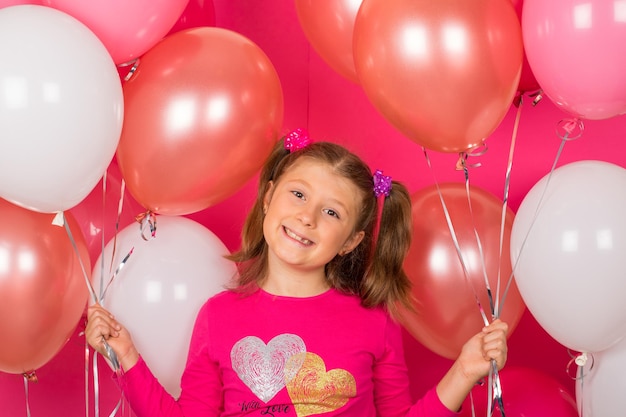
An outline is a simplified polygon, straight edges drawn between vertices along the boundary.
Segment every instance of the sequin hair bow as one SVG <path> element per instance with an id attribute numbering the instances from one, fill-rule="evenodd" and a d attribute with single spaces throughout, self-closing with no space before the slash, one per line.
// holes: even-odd
<path id="1" fill-rule="evenodd" d="M 286 135 L 284 142 L 284 148 L 290 152 L 294 152 L 304 148 L 308 146 L 311 142 L 308 132 L 304 129 L 298 128 Z"/>
<path id="2" fill-rule="evenodd" d="M 389 196 L 392 186 L 392 176 L 385 176 L 381 170 L 376 170 L 373 176 L 374 188 L 373 187 L 374 193 L 377 198 L 383 196 Z"/>

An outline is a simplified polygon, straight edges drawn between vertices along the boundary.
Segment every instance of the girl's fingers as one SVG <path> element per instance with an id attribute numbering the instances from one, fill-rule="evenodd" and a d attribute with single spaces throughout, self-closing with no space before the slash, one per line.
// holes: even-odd
<path id="1" fill-rule="evenodd" d="M 88 320 L 85 332 L 87 342 L 95 349 L 102 353 L 104 350 L 104 346 L 103 339 L 107 340 L 113 337 L 118 337 L 121 327 L 114 318 L 112 314 L 100 306 L 96 304 L 89 307 L 88 312 Z"/>
<path id="2" fill-rule="evenodd" d="M 500 320 L 496 320 L 482 329 L 482 350 L 483 356 L 487 361 L 495 360 L 500 369 L 506 361 L 507 355 L 507 341 L 508 325 Z"/>
<path id="3" fill-rule="evenodd" d="M 497 332 L 501 332 L 508 333 L 508 324 L 504 322 L 499 319 L 498 319 L 483 328 L 483 333 L 489 334 L 490 333 Z"/>

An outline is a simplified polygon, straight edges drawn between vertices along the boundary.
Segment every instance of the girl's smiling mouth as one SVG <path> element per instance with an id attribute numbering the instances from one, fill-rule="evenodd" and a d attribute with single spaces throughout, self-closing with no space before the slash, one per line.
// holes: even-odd
<path id="1" fill-rule="evenodd" d="M 283 226 L 283 230 L 284 230 L 287 236 L 305 245 L 311 245 L 314 243 L 310 240 L 302 237 L 293 232 L 292 230 L 288 228 Z"/>

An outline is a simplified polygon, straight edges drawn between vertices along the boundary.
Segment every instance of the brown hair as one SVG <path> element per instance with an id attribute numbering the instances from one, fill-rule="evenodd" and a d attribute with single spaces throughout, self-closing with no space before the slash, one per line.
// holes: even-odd
<path id="1" fill-rule="evenodd" d="M 331 142 L 315 142 L 294 152 L 285 151 L 282 140 L 277 143 L 260 174 L 257 198 L 244 224 L 241 248 L 228 258 L 238 263 L 237 290 L 243 292 L 255 287 L 267 277 L 267 244 L 263 235 L 263 201 L 270 182 L 276 181 L 302 156 L 330 165 L 336 174 L 350 180 L 360 191 L 362 203 L 355 227 L 355 233 L 362 230 L 366 233 L 360 244 L 351 252 L 343 256 L 336 256 L 326 266 L 326 277 L 329 285 L 343 292 L 358 295 L 365 307 L 386 306 L 393 315 L 397 315 L 396 303 L 400 302 L 410 310 L 409 294 L 410 283 L 403 269 L 403 262 L 409 248 L 411 236 L 411 202 L 406 188 L 399 182 L 393 180 L 391 192 L 384 202 L 377 241 L 372 241 L 373 231 L 378 220 L 377 201 L 373 191 L 373 176 L 371 170 L 359 157 L 342 146 Z"/>

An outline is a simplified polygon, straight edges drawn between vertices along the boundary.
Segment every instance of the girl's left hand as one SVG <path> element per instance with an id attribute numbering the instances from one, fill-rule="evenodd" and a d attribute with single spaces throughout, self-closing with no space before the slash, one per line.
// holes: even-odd
<path id="1" fill-rule="evenodd" d="M 492 368 L 492 361 L 496 362 L 498 370 L 504 366 L 507 358 L 507 341 L 508 325 L 500 320 L 495 320 L 494 322 L 483 328 L 481 332 L 475 335 L 466 342 L 455 362 L 437 386 L 437 393 L 442 403 L 450 410 L 459 410 L 465 399 L 477 382 L 489 374 Z"/>
<path id="2" fill-rule="evenodd" d="M 463 347 L 457 361 L 467 378 L 476 382 L 487 375 L 491 369 L 491 361 L 495 360 L 498 370 L 502 369 L 506 362 L 507 358 L 507 343 L 508 325 L 504 322 L 498 319 L 482 329 L 482 331 L 471 338 Z"/>

